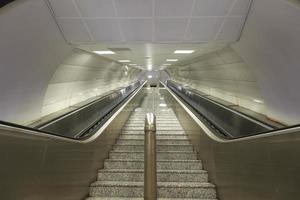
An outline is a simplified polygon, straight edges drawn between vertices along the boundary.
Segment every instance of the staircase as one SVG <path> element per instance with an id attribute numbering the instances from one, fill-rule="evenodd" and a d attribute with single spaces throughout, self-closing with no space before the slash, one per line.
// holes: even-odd
<path id="1" fill-rule="evenodd" d="M 203 169 L 201 161 L 197 159 L 197 155 L 192 146 L 172 109 L 166 107 L 162 108 L 156 105 L 157 137 L 157 174 L 158 198 L 166 200 L 173 199 L 177 199 L 194 200 L 192 199 L 209 200 L 216 199 L 216 189 L 214 185 L 208 182 L 208 174 Z M 90 189 L 90 197 L 86 200 L 125 200 L 129 199 L 136 200 L 142 200 L 144 191 L 144 120 L 146 112 L 144 108 L 148 101 L 144 101 L 141 108 L 136 109 L 131 115 L 118 139 L 109 154 L 109 158 L 105 160 L 104 169 L 99 170 L 97 181 L 91 184 Z"/>

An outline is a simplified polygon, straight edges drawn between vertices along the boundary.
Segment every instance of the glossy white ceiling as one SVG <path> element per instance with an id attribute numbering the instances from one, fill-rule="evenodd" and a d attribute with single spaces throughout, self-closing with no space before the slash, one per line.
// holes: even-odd
<path id="1" fill-rule="evenodd" d="M 134 43 L 138 42 L 145 43 L 193 43 L 217 41 L 228 42 L 236 41 L 239 37 L 248 11 L 251 0 L 48 0 L 52 8 L 58 23 L 68 41 L 75 44 L 84 44 L 108 42 L 117 43 Z"/>

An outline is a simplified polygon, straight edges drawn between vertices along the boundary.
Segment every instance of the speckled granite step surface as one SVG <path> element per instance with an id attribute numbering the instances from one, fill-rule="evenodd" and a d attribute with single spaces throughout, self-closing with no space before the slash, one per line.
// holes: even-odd
<path id="1" fill-rule="evenodd" d="M 157 169 L 158 199 L 163 200 L 216 200 L 217 195 L 215 186 L 208 182 L 208 173 L 203 168 L 201 160 L 197 160 L 197 154 L 194 149 L 172 109 L 168 108 L 162 109 L 156 106 L 157 131 L 156 135 L 157 153 Z M 141 108 L 137 108 L 132 114 L 123 128 L 118 139 L 110 152 L 108 157 L 104 162 L 104 168 L 98 171 L 97 181 L 91 184 L 90 189 L 90 197 L 86 200 L 142 200 L 144 191 L 144 120 L 146 112 L 143 107 L 143 105 L 147 106 L 147 102 L 143 102 Z"/>
<path id="2" fill-rule="evenodd" d="M 171 160 L 173 161 L 167 160 L 160 160 L 158 161 L 157 162 L 157 170 L 199 170 L 203 169 L 202 166 L 202 162 L 198 160 Z M 124 159 L 106 159 L 104 163 L 104 168 L 107 169 L 144 169 L 144 160 L 140 160 L 132 159 L 134 160 Z"/>
<path id="3" fill-rule="evenodd" d="M 131 198 L 121 197 L 122 198 L 118 197 L 109 197 L 111 198 L 103 197 L 90 197 L 85 200 L 144 200 L 144 198 L 137 198 L 129 197 Z M 218 200 L 216 199 L 211 199 L 189 198 L 158 198 L 158 200 Z"/>
<path id="4" fill-rule="evenodd" d="M 121 197 L 123 198 L 117 197 L 113 197 L 109 198 L 105 197 L 90 197 L 86 199 L 89 200 L 144 200 L 144 198 L 135 198 L 129 197 L 131 198 Z M 218 200 L 216 199 L 206 199 L 192 198 L 194 199 L 188 198 L 175 198 L 177 199 L 171 198 L 158 198 L 158 200 Z"/>
<path id="5" fill-rule="evenodd" d="M 157 173 L 157 181 L 162 182 L 207 182 L 208 180 L 208 175 L 206 171 L 204 170 L 158 170 Z M 144 170 L 142 169 L 101 169 L 103 170 L 99 170 L 98 176 L 98 180 L 101 181 L 137 181 L 143 182 L 144 180 Z"/>
<path id="6" fill-rule="evenodd" d="M 157 145 L 156 147 L 157 151 L 193 151 L 193 146 L 189 144 L 185 145 Z M 144 145 L 114 145 L 113 148 L 113 150 L 124 151 L 144 151 Z"/>

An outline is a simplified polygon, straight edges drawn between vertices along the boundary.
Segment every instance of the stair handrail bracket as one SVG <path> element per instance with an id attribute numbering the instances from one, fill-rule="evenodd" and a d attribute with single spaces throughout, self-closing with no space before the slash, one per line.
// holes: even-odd
<path id="1" fill-rule="evenodd" d="M 157 180 L 156 159 L 156 118 L 154 114 L 152 113 L 147 113 L 145 119 L 145 125 L 144 129 L 145 133 L 144 148 L 144 199 L 147 200 L 156 200 L 157 198 Z"/>

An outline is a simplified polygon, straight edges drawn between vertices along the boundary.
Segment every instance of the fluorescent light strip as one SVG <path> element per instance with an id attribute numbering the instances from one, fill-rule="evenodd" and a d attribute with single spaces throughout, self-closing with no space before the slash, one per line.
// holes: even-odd
<path id="1" fill-rule="evenodd" d="M 95 53 L 99 55 L 108 55 L 115 54 L 115 52 L 111 51 L 92 51 Z"/>
<path id="2" fill-rule="evenodd" d="M 177 50 L 173 52 L 176 54 L 189 54 L 194 53 L 194 50 Z"/>
<path id="3" fill-rule="evenodd" d="M 128 63 L 132 61 L 128 60 L 118 60 L 118 62 L 124 63 Z"/>
<path id="4" fill-rule="evenodd" d="M 177 62 L 179 60 L 177 59 L 168 59 L 165 61 L 170 62 Z"/>

